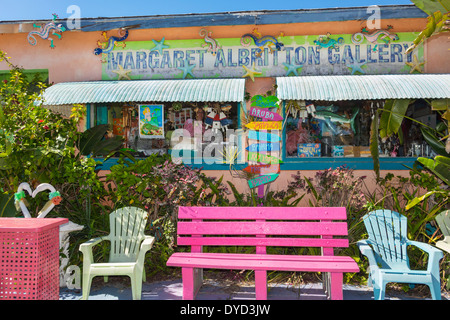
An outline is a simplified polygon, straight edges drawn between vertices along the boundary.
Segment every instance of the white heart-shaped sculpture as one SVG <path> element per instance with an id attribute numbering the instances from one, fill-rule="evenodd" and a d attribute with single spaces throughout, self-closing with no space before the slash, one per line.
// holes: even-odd
<path id="1" fill-rule="evenodd" d="M 34 198 L 39 193 L 46 190 L 50 191 L 50 199 L 38 213 L 37 218 L 43 218 L 53 209 L 55 205 L 59 204 L 61 198 L 56 190 L 51 184 L 45 183 L 38 185 L 36 189 L 33 191 L 28 183 L 21 183 L 18 188 L 16 195 L 16 201 L 18 201 L 21 210 L 25 218 L 31 218 L 31 216 L 26 205 L 24 201 L 24 191 L 28 191 L 26 192 Z"/>

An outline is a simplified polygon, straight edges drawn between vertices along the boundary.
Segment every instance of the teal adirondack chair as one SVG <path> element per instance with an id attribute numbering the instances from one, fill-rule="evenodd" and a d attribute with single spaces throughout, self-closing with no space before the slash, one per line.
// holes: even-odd
<path id="1" fill-rule="evenodd" d="M 441 212 L 435 219 L 441 231 L 444 236 L 443 240 L 437 242 L 436 245 L 439 248 L 449 253 L 450 253 L 450 210 L 446 210 L 446 211 Z"/>
<path id="2" fill-rule="evenodd" d="M 126 207 L 114 211 L 110 215 L 110 235 L 93 239 L 80 245 L 80 250 L 83 254 L 83 269 L 82 292 L 82 299 L 86 300 L 88 298 L 93 277 L 98 276 L 104 276 L 106 282 L 109 276 L 116 275 L 129 276 L 131 280 L 132 294 L 133 300 L 141 300 L 142 283 L 145 279 L 144 260 L 146 252 L 151 249 L 155 237 L 144 235 L 144 230 L 147 222 L 148 214 L 144 210 L 134 207 Z M 111 241 L 111 250 L 108 263 L 93 263 L 92 247 L 105 240 Z"/>
<path id="3" fill-rule="evenodd" d="M 432 299 L 437 300 L 441 299 L 440 285 L 439 262 L 443 256 L 442 251 L 432 246 L 425 243 L 409 240 L 407 237 L 407 221 L 406 217 L 396 212 L 388 210 L 375 210 L 362 217 L 369 237 L 369 239 L 357 241 L 360 252 L 367 257 L 369 261 L 369 274 L 368 285 L 373 287 L 375 300 L 383 300 L 385 296 L 385 285 L 390 282 L 420 284 L 424 284 L 429 286 L 431 291 Z M 428 261 L 427 270 L 411 270 L 407 253 L 407 246 L 416 246 L 428 254 Z"/>

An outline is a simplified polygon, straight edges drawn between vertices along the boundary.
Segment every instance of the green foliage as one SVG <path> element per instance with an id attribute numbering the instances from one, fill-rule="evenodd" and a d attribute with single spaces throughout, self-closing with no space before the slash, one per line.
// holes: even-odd
<path id="1" fill-rule="evenodd" d="M 5 193 L 0 191 L 0 217 L 14 217 L 16 213 L 16 210 L 14 204 L 14 194 L 9 193 Z"/>
<path id="2" fill-rule="evenodd" d="M 292 190 L 288 191 L 270 191 L 268 188 L 264 197 L 261 199 L 253 189 L 250 190 L 250 193 L 244 194 L 237 190 L 237 189 L 233 183 L 227 180 L 227 182 L 231 189 L 234 197 L 234 201 L 230 202 L 226 202 L 223 204 L 229 206 L 250 207 L 254 206 L 279 207 L 293 207 L 297 206 L 304 196 L 303 194 L 297 197 L 298 194 Z"/>
<path id="3" fill-rule="evenodd" d="M 121 148 L 123 144 L 123 138 L 120 136 L 115 136 L 115 137 L 106 139 L 104 138 L 110 128 L 110 126 L 106 124 L 101 124 L 88 129 L 81 134 L 79 139 L 77 142 L 77 147 L 81 155 L 90 155 L 93 157 L 100 155 L 106 156 L 115 151 Z"/>
<path id="4" fill-rule="evenodd" d="M 387 100 L 382 110 L 379 127 L 380 133 L 380 139 L 387 139 L 390 135 L 400 133 L 399 129 L 407 110 L 408 106 L 411 101 L 407 99 L 398 99 L 396 100 Z M 399 140 L 402 141 L 402 139 Z"/>
<path id="5" fill-rule="evenodd" d="M 425 28 L 417 37 L 413 42 L 413 45 L 407 49 L 405 53 L 409 53 L 413 51 L 418 45 L 422 43 L 428 38 L 438 33 L 445 32 L 449 30 L 448 25 L 450 22 L 450 16 L 448 12 L 450 11 L 450 0 L 411 0 L 417 7 L 421 9 L 429 15 L 427 18 L 428 20 L 427 24 Z"/>
<path id="6" fill-rule="evenodd" d="M 43 83 L 28 79 L 24 76 L 23 71 L 10 63 L 5 53 L 0 51 L 0 61 L 5 61 L 10 68 L 10 79 L 0 82 L 0 209 L 1 215 L 21 216 L 10 201 L 21 182 L 28 182 L 33 189 L 41 183 L 50 183 L 61 193 L 62 201 L 49 213 L 48 217 L 67 217 L 73 222 L 84 226 L 83 231 L 71 233 L 72 244 L 70 249 L 73 254 L 74 264 L 80 264 L 77 244 L 87 240 L 91 237 L 103 234 L 107 229 L 104 224 L 105 218 L 104 212 L 109 212 L 101 205 L 105 192 L 102 184 L 95 171 L 96 162 L 91 158 L 84 157 L 76 151 L 81 134 L 78 130 L 78 123 L 85 114 L 85 106 L 75 105 L 69 118 L 57 114 L 42 106 L 42 94 L 45 87 Z M 32 216 L 36 214 L 48 200 L 48 195 L 40 194 L 35 198 L 27 197 L 28 207 Z"/>
<path id="7" fill-rule="evenodd" d="M 374 117 L 372 120 L 370 131 L 370 145 L 369 147 L 373 161 L 374 165 L 374 170 L 376 174 L 377 178 L 379 178 L 380 171 L 379 154 L 379 146 L 378 141 L 379 133 L 378 135 L 379 129 L 379 117 L 378 112 L 374 112 Z"/>
<path id="8" fill-rule="evenodd" d="M 149 261 L 150 269 L 154 268 L 158 271 L 165 272 L 169 271 L 165 265 L 166 258 L 174 251 L 176 231 L 178 206 L 208 206 L 223 205 L 227 203 L 226 195 L 228 191 L 222 183 L 222 178 L 216 179 L 208 177 L 198 169 L 192 169 L 181 164 L 172 163 L 168 155 L 161 156 L 156 154 L 139 161 L 122 155 L 118 161 L 118 164 L 111 167 L 111 172 L 106 176 L 108 196 L 114 208 L 131 205 L 143 208 L 149 212 L 149 221 L 148 232 L 156 237 L 157 242 L 152 249 L 152 256 Z"/>

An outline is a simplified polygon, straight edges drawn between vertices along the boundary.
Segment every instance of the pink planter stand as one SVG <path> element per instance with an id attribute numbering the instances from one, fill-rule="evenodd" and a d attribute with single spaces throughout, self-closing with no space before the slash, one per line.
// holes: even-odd
<path id="1" fill-rule="evenodd" d="M 30 218 L 0 218 L 0 300 L 59 300 L 59 225 L 69 222 L 67 218 L 48 218 L 44 219 Z"/>

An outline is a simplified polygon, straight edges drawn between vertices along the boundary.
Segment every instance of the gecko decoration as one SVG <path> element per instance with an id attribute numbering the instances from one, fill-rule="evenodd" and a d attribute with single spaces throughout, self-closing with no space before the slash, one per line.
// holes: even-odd
<path id="1" fill-rule="evenodd" d="M 391 32 L 387 31 L 393 28 L 390 24 L 387 29 L 388 30 L 377 30 L 372 33 L 369 34 L 369 33 L 366 28 L 363 28 L 361 32 L 353 34 L 351 39 L 353 44 L 361 44 L 365 38 L 370 42 L 375 44 L 380 43 L 377 41 L 382 40 L 386 44 L 390 43 L 391 41 L 395 41 L 399 40 L 399 38 L 397 34 L 389 33 Z"/>
<path id="2" fill-rule="evenodd" d="M 25 218 L 31 218 L 30 214 L 27 207 L 28 203 L 26 202 L 25 195 L 26 197 L 25 191 L 34 198 L 39 193 L 46 190 L 50 191 L 49 196 L 49 200 L 39 212 L 37 218 L 44 218 L 56 205 L 60 204 L 62 199 L 60 194 L 51 184 L 45 183 L 38 185 L 36 189 L 32 192 L 30 185 L 27 183 L 21 183 L 18 188 L 17 192 L 15 194 L 15 202 L 16 208 L 22 212 Z"/>
<path id="3" fill-rule="evenodd" d="M 211 107 L 207 109 L 208 114 L 207 115 L 205 121 L 206 128 L 207 130 L 210 126 L 214 132 L 215 131 L 221 130 L 222 131 L 228 129 L 228 126 L 233 122 L 225 116 L 225 112 L 229 112 L 230 108 L 231 110 L 231 105 L 221 106 L 220 108 L 219 104 L 216 104 L 215 106 L 211 108 Z"/>
<path id="4" fill-rule="evenodd" d="M 329 48 L 327 47 L 337 48 L 339 44 L 345 43 L 343 37 L 339 37 L 337 40 L 330 38 L 331 34 L 329 33 L 328 32 L 326 36 L 323 35 L 319 36 L 318 40 L 314 40 L 314 43 L 322 48 Z"/>
<path id="5" fill-rule="evenodd" d="M 36 45 L 37 41 L 35 37 L 36 36 L 38 36 L 45 40 L 49 40 L 51 43 L 50 42 L 50 46 L 53 50 L 54 46 L 53 38 L 50 37 L 50 33 L 56 36 L 60 39 L 62 38 L 62 35 L 57 32 L 63 33 L 62 32 L 66 31 L 66 28 L 61 24 L 56 24 L 56 19 L 59 17 L 54 13 L 52 14 L 53 18 L 52 21 L 46 24 L 42 27 L 35 24 L 33 24 L 34 29 L 35 28 L 40 28 L 40 30 L 38 31 L 33 31 L 29 32 L 27 38 L 30 45 Z"/>
<path id="6" fill-rule="evenodd" d="M 211 53 L 212 55 L 216 55 L 218 50 L 222 48 L 214 38 L 212 38 L 212 32 L 208 32 L 206 29 L 202 28 L 199 33 L 200 36 L 204 38 L 205 43 L 202 44 L 202 47 L 207 47 L 207 51 Z"/>
<path id="7" fill-rule="evenodd" d="M 251 38 L 259 49 L 256 54 L 259 58 L 264 50 L 264 46 L 267 45 L 270 50 L 270 54 L 276 51 L 280 51 L 284 49 L 284 44 L 279 41 L 278 42 L 278 38 L 283 37 L 285 33 L 281 32 L 280 33 L 277 38 L 273 36 L 269 35 L 263 36 L 259 33 L 256 27 L 250 35 L 250 33 L 244 34 L 241 38 L 241 45 L 246 47 L 251 44 Z"/>
<path id="8" fill-rule="evenodd" d="M 117 46 L 118 47 L 126 48 L 126 43 L 122 41 L 126 40 L 129 34 L 128 30 L 122 28 L 122 29 L 119 30 L 119 35 L 118 37 L 114 36 L 108 37 L 106 31 L 103 31 L 102 34 L 105 40 L 105 42 L 97 41 L 98 48 L 94 49 L 94 54 L 97 55 L 102 55 L 102 60 L 101 58 L 102 63 L 106 63 L 106 58 L 108 53 L 113 51 L 112 50 Z"/>

